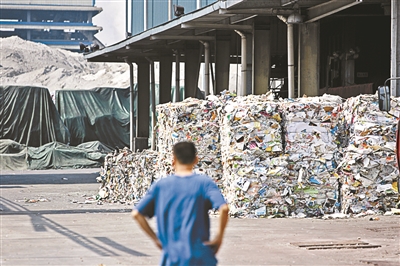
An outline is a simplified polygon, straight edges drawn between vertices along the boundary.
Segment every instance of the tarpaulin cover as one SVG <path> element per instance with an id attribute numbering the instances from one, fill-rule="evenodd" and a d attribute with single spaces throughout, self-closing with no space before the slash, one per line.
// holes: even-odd
<path id="1" fill-rule="evenodd" d="M 0 170 L 24 170 L 28 168 L 27 161 L 27 147 L 16 142 L 12 140 L 6 139 L 0 139 Z"/>
<path id="2" fill-rule="evenodd" d="M 84 142 L 97 140 L 114 148 L 116 146 L 122 148 L 129 145 L 130 105 L 130 93 L 129 89 L 106 88 L 95 88 L 91 90 L 68 90 L 56 91 L 56 105 L 62 120 L 68 129 L 71 135 L 71 145 L 75 146 Z"/>
<path id="3" fill-rule="evenodd" d="M 100 152 L 106 154 L 107 154 L 113 151 L 113 149 L 112 149 L 106 145 L 98 141 L 90 141 L 92 142 L 88 142 L 80 144 L 77 146 L 75 147 L 82 149 L 83 149 Z"/>
<path id="4" fill-rule="evenodd" d="M 72 168 L 95 167 L 99 167 L 104 160 L 105 154 L 98 151 L 96 151 L 69 146 L 58 142 L 54 142 L 46 144 L 40 147 L 28 147 L 28 161 L 29 169 L 35 170 L 44 169 Z"/>
<path id="5" fill-rule="evenodd" d="M 56 141 L 64 143 L 69 143 L 69 134 L 67 129 L 62 122 L 49 93 L 46 88 L 26 86 L 0 86 L 0 139 L 11 139 L 21 144 L 37 147 L 44 144 Z"/>

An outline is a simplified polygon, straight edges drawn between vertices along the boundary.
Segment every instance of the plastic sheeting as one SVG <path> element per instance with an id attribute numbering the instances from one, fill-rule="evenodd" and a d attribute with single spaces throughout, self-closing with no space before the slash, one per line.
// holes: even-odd
<path id="1" fill-rule="evenodd" d="M 28 147 L 28 167 L 33 170 L 46 169 L 74 168 L 95 167 L 100 167 L 104 159 L 105 155 L 100 152 L 91 150 L 83 149 L 66 145 L 58 142 L 53 142 L 44 145 L 40 147 Z"/>
<path id="2" fill-rule="evenodd" d="M 8 139 L 0 139 L 0 170 L 25 170 L 28 168 L 27 161 L 27 147 L 16 142 Z"/>
<path id="3" fill-rule="evenodd" d="M 68 143 L 70 139 L 68 130 L 64 125 L 55 107 L 48 90 L 46 88 L 25 86 L 0 86 L 0 139 L 10 139 L 24 145 L 37 147 L 47 143 L 56 141 L 64 143 Z"/>
<path id="4" fill-rule="evenodd" d="M 68 129 L 71 135 L 71 139 L 70 144 L 75 146 L 82 143 L 96 140 L 106 144 L 112 147 L 117 147 L 122 148 L 129 145 L 130 127 L 129 129 L 130 119 L 130 93 L 129 89 L 108 88 L 95 88 L 91 90 L 64 90 L 56 91 L 56 105 L 62 120 Z"/>

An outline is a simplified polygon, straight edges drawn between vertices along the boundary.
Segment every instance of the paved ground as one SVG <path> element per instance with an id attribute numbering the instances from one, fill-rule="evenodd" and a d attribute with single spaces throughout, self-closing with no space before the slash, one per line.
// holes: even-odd
<path id="1" fill-rule="evenodd" d="M 1 265 L 158 265 L 160 253 L 131 219 L 129 214 L 131 206 L 116 204 L 96 205 L 91 196 L 96 194 L 99 186 L 95 181 L 96 169 L 87 170 L 4 172 L 0 173 L 0 183 Z M 356 219 L 334 220 L 305 219 L 230 219 L 224 244 L 218 255 L 220 265 L 400 265 L 400 216 L 381 217 L 377 220 L 370 221 L 371 216 Z M 297 246 L 293 243 L 314 243 L 327 241 L 332 242 L 362 241 L 379 246 L 374 248 L 309 250 Z M 214 227 L 218 219 L 214 217 L 210 219 Z"/>

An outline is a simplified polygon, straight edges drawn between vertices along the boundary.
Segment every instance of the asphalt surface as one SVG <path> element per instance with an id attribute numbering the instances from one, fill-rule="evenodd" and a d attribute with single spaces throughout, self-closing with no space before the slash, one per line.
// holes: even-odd
<path id="1" fill-rule="evenodd" d="M 1 244 L 0 265 L 159 265 L 160 252 L 131 219 L 130 214 L 131 205 L 105 203 L 99 206 L 93 196 L 98 192 L 99 184 L 95 181 L 99 169 L 83 169 L 81 170 L 56 170 L 13 172 L 0 172 L 0 206 Z M 367 216 L 361 218 L 339 219 L 334 220 L 285 218 L 281 219 L 242 219 L 230 218 L 223 245 L 217 256 L 220 265 L 400 265 L 400 216 Z M 211 217 L 212 234 L 218 222 L 218 217 Z"/>

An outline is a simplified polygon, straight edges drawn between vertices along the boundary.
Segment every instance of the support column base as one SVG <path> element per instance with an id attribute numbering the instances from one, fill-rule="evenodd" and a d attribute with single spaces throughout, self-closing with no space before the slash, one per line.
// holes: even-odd
<path id="1" fill-rule="evenodd" d="M 149 148 L 148 142 L 148 138 L 146 137 L 136 137 L 134 138 L 133 139 L 133 151 L 135 152 L 139 151 L 140 152 L 144 150 Z"/>

